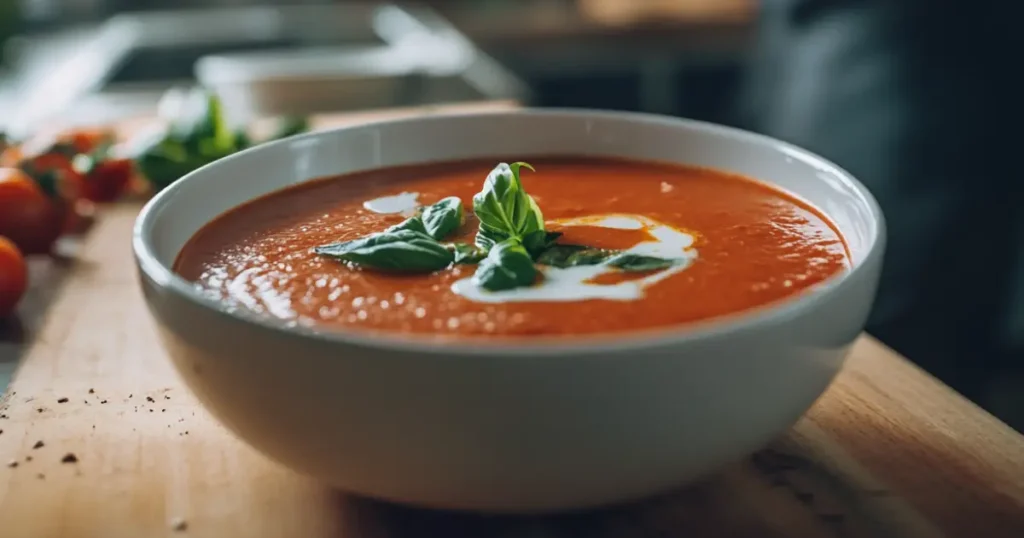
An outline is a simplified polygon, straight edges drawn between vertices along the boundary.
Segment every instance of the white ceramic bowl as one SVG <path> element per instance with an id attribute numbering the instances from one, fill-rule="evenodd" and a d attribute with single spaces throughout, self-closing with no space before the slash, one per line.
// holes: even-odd
<path id="1" fill-rule="evenodd" d="M 142 289 L 179 373 L 212 414 L 242 439 L 282 464 L 342 489 L 369 497 L 438 508 L 527 513 L 595 506 L 647 496 L 687 483 L 749 454 L 791 426 L 829 385 L 863 326 L 874 296 L 882 258 L 885 226 L 877 204 L 861 184 L 838 167 L 803 150 L 769 138 L 705 123 L 641 114 L 559 110 L 435 116 L 365 125 L 306 135 L 259 146 L 197 170 L 154 197 L 139 217 L 133 238 Z M 263 315 L 229 309 L 204 297 L 169 268 L 181 247 L 199 228 L 224 211 L 266 193 L 313 178 L 381 167 L 466 158 L 544 154 L 601 155 L 693 164 L 741 173 L 774 183 L 812 202 L 836 222 L 852 249 L 853 269 L 796 299 L 719 321 L 632 336 L 501 345 L 454 343 L 295 327 Z"/>

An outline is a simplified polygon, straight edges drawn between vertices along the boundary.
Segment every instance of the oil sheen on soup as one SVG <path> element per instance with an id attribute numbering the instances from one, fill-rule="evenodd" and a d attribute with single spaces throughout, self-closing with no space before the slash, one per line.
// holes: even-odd
<path id="1" fill-rule="evenodd" d="M 360 240 L 417 217 L 424 208 L 448 197 L 458 197 L 464 209 L 464 221 L 439 242 L 471 246 L 482 225 L 474 213 L 474 198 L 500 159 L 435 164 L 379 170 L 317 180 L 273 193 L 227 212 L 200 230 L 182 249 L 174 269 L 208 295 L 239 308 L 267 314 L 295 324 L 458 337 L 550 335 L 593 335 L 648 330 L 707 320 L 764 306 L 800 293 L 848 268 L 848 249 L 835 227 L 814 207 L 774 187 L 746 178 L 708 169 L 608 159 L 567 157 L 527 159 L 535 171 L 520 168 L 521 184 L 542 214 L 543 224 L 556 247 L 581 245 L 598 252 L 625 254 L 641 260 L 672 260 L 663 266 L 632 266 L 627 270 L 602 262 L 560 267 L 536 263 L 536 275 L 531 284 L 494 291 L 479 286 L 473 276 L 483 263 L 452 263 L 438 269 L 414 272 L 379 270 L 316 253 L 314 247 Z"/>

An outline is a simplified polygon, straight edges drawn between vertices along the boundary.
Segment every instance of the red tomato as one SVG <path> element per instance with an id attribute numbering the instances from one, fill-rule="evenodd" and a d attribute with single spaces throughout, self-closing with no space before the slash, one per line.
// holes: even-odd
<path id="1" fill-rule="evenodd" d="M 47 195 L 53 198 L 57 197 L 72 201 L 79 197 L 83 188 L 84 178 L 74 167 L 72 163 L 72 157 L 60 152 L 55 151 L 27 157 L 20 162 L 19 167 L 34 180 Z"/>
<path id="2" fill-rule="evenodd" d="M 74 150 L 75 153 L 84 154 L 92 153 L 104 145 L 113 143 L 115 138 L 113 133 L 110 129 L 94 128 L 79 128 L 61 134 L 58 138 L 58 143 L 70 145 Z"/>
<path id="3" fill-rule="evenodd" d="M 11 241 L 25 254 L 48 253 L 61 233 L 65 218 L 66 211 L 62 204 L 48 197 L 33 180 L 21 170 L 13 168 L 0 168 L 0 236 L 5 236 Z"/>
<path id="4" fill-rule="evenodd" d="M 82 197 L 93 202 L 102 203 L 115 201 L 126 192 L 131 183 L 134 172 L 134 162 L 129 159 L 113 159 L 99 162 L 85 175 L 82 187 Z"/>
<path id="5" fill-rule="evenodd" d="M 28 275 L 26 264 L 24 258 L 16 245 L 5 237 L 0 236 L 0 320 L 12 314 L 15 308 L 27 289 Z"/>

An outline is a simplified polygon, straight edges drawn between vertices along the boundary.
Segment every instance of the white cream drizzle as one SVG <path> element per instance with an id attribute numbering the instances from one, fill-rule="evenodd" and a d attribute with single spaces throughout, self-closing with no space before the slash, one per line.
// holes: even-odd
<path id="1" fill-rule="evenodd" d="M 401 214 L 405 216 L 411 216 L 419 206 L 418 199 L 420 193 L 412 192 L 404 192 L 394 195 L 381 197 L 363 202 L 363 207 L 368 210 L 376 213 L 385 214 Z"/>
<path id="2" fill-rule="evenodd" d="M 558 302 L 594 299 L 619 300 L 637 300 L 643 298 L 645 289 L 686 269 L 699 254 L 693 246 L 694 236 L 667 225 L 639 215 L 609 214 L 553 221 L 563 226 L 596 226 L 610 228 L 635 230 L 646 229 L 654 240 L 641 242 L 625 251 L 633 254 L 676 259 L 681 260 L 678 264 L 639 279 L 611 284 L 596 284 L 591 281 L 602 275 L 621 271 L 612 267 L 601 265 L 564 268 L 542 267 L 543 281 L 535 286 L 495 292 L 488 291 L 475 285 L 471 277 L 458 280 L 451 287 L 453 292 L 472 301 L 487 303 L 518 302 Z"/>

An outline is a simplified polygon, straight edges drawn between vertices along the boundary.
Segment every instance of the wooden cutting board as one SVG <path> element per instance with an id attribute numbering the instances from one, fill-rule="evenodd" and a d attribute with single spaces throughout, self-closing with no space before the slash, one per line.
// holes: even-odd
<path id="1" fill-rule="evenodd" d="M 22 359 L 15 381 L 0 402 L 0 530 L 2 538 L 129 538 L 167 536 L 226 538 L 550 538 L 801 537 L 821 538 L 950 537 L 989 538 L 1024 536 L 1024 438 L 869 337 L 858 342 L 844 372 L 804 419 L 774 444 L 699 484 L 657 499 L 599 511 L 537 518 L 491 518 L 425 511 L 351 498 L 273 464 L 237 440 L 211 420 L 179 382 L 156 339 L 154 327 L 136 287 L 129 237 L 138 204 L 106 207 L 96 225 L 65 261 L 36 266 L 31 313 L 20 341 L 0 348 Z"/>

